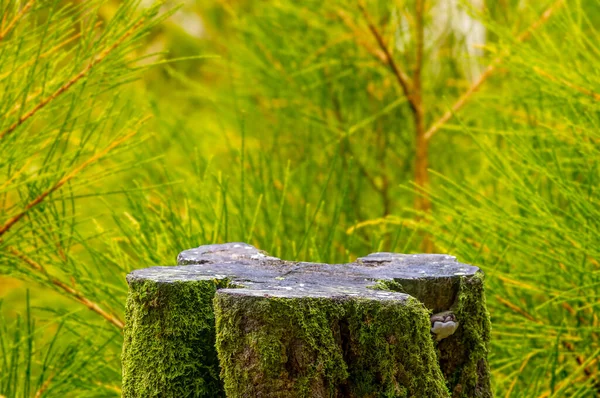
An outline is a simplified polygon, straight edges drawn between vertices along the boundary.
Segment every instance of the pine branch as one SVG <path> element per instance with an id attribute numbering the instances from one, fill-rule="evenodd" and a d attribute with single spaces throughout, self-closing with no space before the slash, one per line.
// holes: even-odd
<path id="1" fill-rule="evenodd" d="M 44 382 L 41 387 L 37 390 L 35 395 L 34 398 L 39 398 L 43 397 L 44 394 L 46 390 L 47 390 L 55 375 L 54 371 Z"/>
<path id="2" fill-rule="evenodd" d="M 359 1 L 359 8 L 361 11 L 373 36 L 376 40 L 380 49 L 384 55 L 383 61 L 385 62 L 392 72 L 407 98 L 414 113 L 417 113 L 417 105 L 413 97 L 413 92 L 410 80 L 408 76 L 397 64 L 393 58 L 380 32 L 375 26 L 362 1 Z"/>
<path id="3" fill-rule="evenodd" d="M 63 177 L 50 188 L 41 194 L 32 201 L 27 204 L 23 210 L 12 217 L 0 228 L 0 237 L 5 233 L 30 211 L 33 208 L 41 203 L 44 199 L 74 178 L 83 170 L 107 154 L 115 148 L 132 137 L 137 133 L 137 128 L 134 129 L 128 134 L 114 141 L 103 150 L 97 153 L 67 174 Z M 149 119 L 149 117 L 146 117 L 138 122 L 138 125 Z"/>
<path id="4" fill-rule="evenodd" d="M 342 10 L 338 10 L 337 14 L 340 18 L 347 28 L 351 30 L 354 39 L 357 44 L 364 49 L 375 58 L 384 64 L 387 64 L 387 58 L 384 52 L 379 49 L 374 47 L 367 41 L 363 39 L 364 33 L 353 21 L 351 17 L 347 13 Z"/>
<path id="5" fill-rule="evenodd" d="M 3 40 L 18 22 L 29 10 L 33 5 L 35 2 L 35 0 L 30 0 L 15 16 L 8 24 L 6 28 L 0 32 L 0 41 Z"/>
<path id="6" fill-rule="evenodd" d="M 384 215 L 389 213 L 390 206 L 389 189 L 389 182 L 385 176 L 383 178 L 383 184 L 378 184 L 374 176 L 373 177 L 366 167 L 354 153 L 348 141 L 348 143 L 344 147 L 348 154 L 353 157 L 354 161 L 357 166 L 359 171 L 376 192 L 380 194 L 382 199 L 384 210 Z M 338 10 L 337 13 L 340 18 L 344 23 L 352 32 L 351 38 L 353 37 L 357 43 L 365 49 L 375 58 L 384 64 L 387 64 L 387 57 L 384 51 L 378 48 L 374 48 L 366 41 L 362 39 L 363 33 L 354 23 L 350 17 L 343 10 Z M 341 119 L 339 109 L 336 111 L 336 115 L 340 121 Z"/>
<path id="7" fill-rule="evenodd" d="M 414 95 L 414 100 L 417 106 L 414 115 L 416 139 L 415 164 L 415 171 L 414 178 L 416 187 L 418 192 L 415 196 L 414 208 L 425 215 L 429 213 L 431 209 L 431 199 L 427 189 L 429 182 L 429 173 L 428 169 L 429 159 L 429 146 L 428 142 L 425 138 L 425 107 L 423 101 L 422 74 L 424 46 L 424 16 L 425 0 L 416 0 L 415 7 L 415 27 L 416 49 L 415 64 L 413 76 Z M 429 234 L 425 233 L 423 237 L 421 247 L 424 252 L 433 252 L 433 244 Z"/>
<path id="8" fill-rule="evenodd" d="M 44 59 L 54 54 L 59 50 L 65 46 L 81 37 L 82 33 L 83 32 L 79 32 L 66 39 L 62 42 L 54 46 L 54 47 L 43 53 L 39 57 L 30 60 L 20 65 L 15 69 L 0 75 L 0 80 L 1 80 L 12 74 L 32 65 L 39 61 L 40 59 Z M 93 29 L 95 29 L 101 26 L 102 22 L 98 22 Z"/>
<path id="9" fill-rule="evenodd" d="M 431 204 L 426 188 L 428 184 L 428 144 L 425 138 L 425 113 L 423 101 L 421 76 L 423 63 L 424 41 L 424 0 L 417 0 L 415 7 L 416 25 L 416 50 L 415 63 L 412 82 L 406 73 L 397 65 L 384 40 L 382 35 L 373 22 L 363 3 L 359 0 L 359 7 L 374 38 L 385 56 L 385 62 L 395 77 L 409 103 L 412 112 L 415 129 L 416 144 L 415 159 L 415 182 L 420 194 L 415 196 L 415 209 L 425 213 L 429 212 Z M 429 239 L 424 238 L 424 251 L 431 251 Z"/>
<path id="10" fill-rule="evenodd" d="M 98 304 L 86 298 L 84 294 L 61 281 L 49 275 L 44 267 L 16 249 L 16 248 L 8 246 L 8 251 L 21 260 L 30 266 L 31 269 L 44 275 L 50 283 L 57 287 L 57 289 L 62 291 L 94 312 L 101 316 L 110 323 L 120 329 L 124 329 L 124 322 L 115 316 L 102 309 Z"/>
<path id="11" fill-rule="evenodd" d="M 519 314 L 524 317 L 530 321 L 534 322 L 537 324 L 542 325 L 542 322 L 538 320 L 526 311 L 510 301 L 504 298 L 499 295 L 496 295 L 495 298 L 502 304 L 506 307 L 514 312 Z"/>
<path id="12" fill-rule="evenodd" d="M 416 40 L 416 53 L 414 70 L 413 75 L 413 82 L 415 86 L 415 91 L 420 91 L 422 86 L 421 81 L 421 77 L 423 65 L 424 43 L 424 14 L 425 0 L 416 0 L 415 5 L 415 19 L 416 24 L 415 28 L 416 34 L 415 36 Z"/>
<path id="13" fill-rule="evenodd" d="M 596 101 L 600 101 L 600 94 L 584 87 L 579 86 L 564 79 L 558 78 L 545 71 L 538 67 L 534 67 L 533 70 L 540 75 L 556 83 L 562 84 L 585 95 L 590 97 Z"/>
<path id="14" fill-rule="evenodd" d="M 432 124 L 425 134 L 425 139 L 429 140 L 461 109 L 495 71 L 500 63 L 509 55 L 508 51 L 493 60 L 490 64 L 475 82 L 469 87 L 465 93 L 461 95 L 448 111 L 441 116 L 437 121 Z M 517 42 L 523 42 L 529 39 L 533 33 L 549 20 L 556 10 L 564 4 L 564 0 L 557 0 L 526 30 L 517 37 Z"/>
<path id="15" fill-rule="evenodd" d="M 20 169 L 14 171 L 10 177 L 1 185 L 0 186 L 0 190 L 3 190 L 16 180 L 19 176 L 23 174 L 30 165 L 32 161 L 31 159 L 27 159 L 27 160 L 22 166 Z"/>
<path id="16" fill-rule="evenodd" d="M 42 108 L 65 92 L 76 83 L 84 77 L 91 71 L 93 67 L 97 65 L 101 62 L 114 50 L 130 36 L 143 24 L 144 19 L 141 19 L 109 47 L 103 51 L 81 71 L 52 94 L 44 99 L 33 108 L 22 116 L 7 129 L 0 133 L 0 139 L 2 139 L 9 134 L 13 132 L 16 128 L 38 112 Z"/>

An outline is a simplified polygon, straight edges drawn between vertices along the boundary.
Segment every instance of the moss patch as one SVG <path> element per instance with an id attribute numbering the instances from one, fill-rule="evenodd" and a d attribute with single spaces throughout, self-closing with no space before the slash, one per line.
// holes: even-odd
<path id="1" fill-rule="evenodd" d="M 378 302 L 363 300 L 353 300 L 349 306 L 348 317 L 350 350 L 346 351 L 346 360 L 350 369 L 351 396 L 362 397 L 449 397 L 438 363 L 430 333 L 429 313 L 418 300 L 410 298 L 405 303 L 385 302 Z"/>
<path id="2" fill-rule="evenodd" d="M 219 378 L 219 369 L 217 355 L 214 345 L 215 339 L 215 325 L 212 300 L 217 289 L 226 285 L 225 280 L 207 280 L 163 283 L 146 280 L 133 280 L 130 284 L 126 312 L 127 316 L 125 329 L 122 361 L 123 365 L 123 381 L 122 392 L 124 397 L 224 397 L 222 384 Z"/>
<path id="3" fill-rule="evenodd" d="M 482 272 L 468 278 L 461 278 L 458 295 L 453 310 L 460 324 L 455 334 L 448 338 L 441 341 L 438 346 L 439 350 L 440 366 L 454 397 L 477 397 L 485 398 L 494 396 L 491 391 L 489 368 L 487 361 L 491 327 L 484 291 L 484 278 Z"/>
<path id="4" fill-rule="evenodd" d="M 285 262 L 265 255 L 249 245 L 235 243 L 206 246 L 191 250 L 181 259 L 204 265 L 200 267 L 153 267 L 132 272 L 127 278 L 130 283 L 123 355 L 123 397 L 294 397 L 491 397 L 487 359 L 490 326 L 485 301 L 482 275 L 476 267 L 459 263 L 448 256 L 378 253 L 365 257 L 358 263 L 333 267 L 321 264 Z M 459 323 L 455 333 L 439 341 L 431 335 L 431 313 L 452 311 L 451 320 Z"/>
<path id="5" fill-rule="evenodd" d="M 405 289 L 403 288 L 402 284 L 394 280 L 377 280 L 374 285 L 368 286 L 367 287 L 367 288 L 377 290 L 381 290 L 398 292 L 405 293 Z"/>
<path id="6" fill-rule="evenodd" d="M 357 299 L 313 298 L 282 298 L 251 296 L 221 292 L 215 296 L 217 335 L 216 341 L 227 397 L 275 396 L 280 397 L 403 397 L 422 396 L 443 397 L 448 395 L 429 332 L 429 315 L 421 304 L 411 298 L 406 302 Z"/>
<path id="7" fill-rule="evenodd" d="M 491 397 L 490 374 L 487 360 L 491 326 L 485 298 L 483 273 L 479 272 L 469 277 L 459 277 L 457 289 L 440 289 L 441 291 L 454 292 L 454 297 L 449 297 L 448 301 L 454 303 L 444 308 L 436 308 L 435 311 L 446 310 L 453 311 L 459 323 L 459 327 L 453 335 L 437 343 L 439 363 L 453 397 Z M 425 283 L 412 283 L 416 288 L 409 292 L 399 281 L 382 280 L 377 282 L 372 289 L 385 290 L 414 294 L 421 300 L 425 296 L 434 294 L 430 285 Z M 421 286 L 422 291 L 414 292 Z"/>
<path id="8" fill-rule="evenodd" d="M 280 393 L 272 396 L 295 396 L 299 397 L 330 396 L 332 386 L 347 378 L 348 374 L 336 337 L 332 329 L 332 318 L 336 318 L 344 309 L 341 303 L 330 300 L 309 299 L 297 300 L 218 294 L 215 298 L 215 309 L 217 329 L 217 345 L 226 392 L 228 397 L 256 397 L 262 392 Z"/>

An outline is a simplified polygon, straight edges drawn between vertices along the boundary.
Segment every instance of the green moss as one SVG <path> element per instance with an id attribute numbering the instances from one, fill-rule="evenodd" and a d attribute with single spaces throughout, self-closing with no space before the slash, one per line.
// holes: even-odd
<path id="1" fill-rule="evenodd" d="M 280 397 L 371 397 L 448 396 L 445 382 L 437 364 L 437 359 L 429 331 L 429 317 L 422 305 L 414 300 L 404 303 L 358 299 L 249 297 L 224 293 L 215 295 L 215 306 L 217 333 L 217 345 L 227 397 L 253 397 L 263 394 Z"/>
<path id="2" fill-rule="evenodd" d="M 463 276 L 460 281 L 459 290 L 455 304 L 452 308 L 460 324 L 455 334 L 448 338 L 443 340 L 438 344 L 440 364 L 442 370 L 454 397 L 477 397 L 485 398 L 494 396 L 491 391 L 489 368 L 487 360 L 491 326 L 484 293 L 484 278 L 481 272 L 469 278 Z"/>
<path id="3" fill-rule="evenodd" d="M 449 307 L 442 310 L 452 310 L 459 322 L 459 327 L 454 335 L 437 343 L 439 364 L 453 397 L 491 397 L 490 375 L 487 359 L 491 325 L 487 309 L 484 288 L 484 277 L 482 273 L 478 273 L 471 277 L 460 277 L 456 298 L 449 300 L 455 302 Z M 381 280 L 372 287 L 374 289 L 401 292 L 407 291 L 398 281 Z M 417 284 L 413 287 L 424 289 L 425 293 L 420 293 L 420 299 L 424 299 L 431 295 L 431 287 L 427 284 Z M 444 291 L 451 291 L 451 289 L 440 289 Z M 409 294 L 416 294 L 410 290 Z"/>
<path id="4" fill-rule="evenodd" d="M 390 301 L 380 302 L 369 300 L 359 300 L 351 302 L 348 319 L 349 333 L 349 350 L 346 355 L 348 365 L 351 370 L 350 375 L 352 396 L 365 397 L 440 397 L 449 396 L 443 376 L 439 368 L 437 358 L 430 333 L 429 313 L 418 300 L 410 298 L 405 304 Z"/>
<path id="5" fill-rule="evenodd" d="M 296 300 L 242 296 L 225 294 L 218 294 L 215 298 L 215 309 L 217 329 L 217 345 L 227 397 L 256 396 L 262 391 L 279 392 L 283 396 L 311 397 L 328 389 L 327 385 L 334 385 L 348 375 L 341 351 L 331 330 L 331 320 L 344 312 L 342 304 L 330 300 L 310 299 Z"/>
<path id="6" fill-rule="evenodd" d="M 404 293 L 404 289 L 402 285 L 398 282 L 394 280 L 378 280 L 375 284 L 371 286 L 367 286 L 367 288 L 375 290 L 384 290 L 389 291 L 400 292 Z"/>
<path id="7" fill-rule="evenodd" d="M 126 311 L 127 315 L 122 359 L 123 369 L 123 380 L 122 393 L 124 397 L 215 397 L 224 396 L 221 382 L 219 378 L 219 369 L 216 351 L 214 347 L 215 330 L 212 300 L 217 288 L 224 287 L 226 281 L 218 280 L 163 283 L 133 280 L 130 285 Z"/>
<path id="8" fill-rule="evenodd" d="M 132 281 L 128 298 L 123 359 L 123 397 L 132 397 L 252 397 L 261 395 L 277 397 L 446 397 L 452 392 L 452 397 L 491 397 L 487 359 L 490 324 L 485 302 L 482 273 L 471 277 L 460 277 L 452 309 L 460 325 L 455 334 L 439 342 L 434 342 L 430 332 L 430 313 L 420 301 L 410 298 L 406 301 L 347 298 L 283 298 L 216 292 L 229 284 L 224 280 L 170 282 Z M 395 291 L 402 290 L 398 282 L 379 282 L 374 288 Z"/>
<path id="9" fill-rule="evenodd" d="M 460 393 L 455 396 L 468 397 L 491 397 L 489 368 L 487 360 L 491 329 L 490 317 L 487 308 L 484 290 L 484 277 L 481 272 L 470 278 L 462 278 L 455 312 L 457 317 L 462 323 L 462 341 L 464 346 L 469 353 L 467 360 L 463 363 L 462 368 L 454 377 L 456 381 L 455 390 Z M 457 390 L 456 386 L 461 386 Z"/>

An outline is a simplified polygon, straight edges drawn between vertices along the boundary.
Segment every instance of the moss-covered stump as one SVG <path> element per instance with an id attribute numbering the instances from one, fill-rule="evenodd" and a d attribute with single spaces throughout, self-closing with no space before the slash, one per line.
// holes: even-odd
<path id="1" fill-rule="evenodd" d="M 208 278 L 182 281 L 170 277 L 167 266 L 160 276 L 146 277 L 133 274 L 128 276 L 129 292 L 126 308 L 126 319 L 122 360 L 123 369 L 122 392 L 123 397 L 224 397 L 222 382 L 219 377 L 219 367 L 215 347 L 215 325 L 212 301 L 217 288 L 226 286 L 221 281 Z"/>
<path id="2" fill-rule="evenodd" d="M 453 256 L 420 254 L 416 258 L 430 269 L 428 277 L 416 278 L 412 272 L 405 275 L 395 274 L 392 281 L 388 279 L 380 280 L 378 285 L 388 290 L 409 294 L 425 305 L 432 313 L 431 320 L 433 333 L 439 330 L 436 338 L 440 368 L 454 397 L 492 397 L 487 358 L 491 327 L 486 305 L 483 282 L 483 274 L 475 267 L 457 263 Z M 375 253 L 357 260 L 364 264 L 379 264 L 383 263 L 400 264 L 407 262 L 407 255 L 391 253 Z M 446 338 L 448 331 L 452 334 Z"/>
<path id="3" fill-rule="evenodd" d="M 217 345 L 227 397 L 307 397 L 445 397 L 449 396 L 436 356 L 430 333 L 430 325 L 428 313 L 419 302 L 406 295 L 375 291 L 356 297 L 339 295 L 326 289 L 308 295 L 274 291 L 269 292 L 245 289 L 225 289 L 217 292 L 215 303 L 217 322 Z"/>
<path id="4" fill-rule="evenodd" d="M 482 275 L 478 268 L 459 263 L 452 256 L 375 253 L 350 264 L 333 265 L 282 261 L 242 242 L 200 247 L 180 253 L 177 267 L 154 267 L 135 271 L 128 275 L 129 292 L 123 353 L 123 396 L 212 397 L 491 397 L 486 356 L 489 337 L 489 319 L 485 306 Z"/>

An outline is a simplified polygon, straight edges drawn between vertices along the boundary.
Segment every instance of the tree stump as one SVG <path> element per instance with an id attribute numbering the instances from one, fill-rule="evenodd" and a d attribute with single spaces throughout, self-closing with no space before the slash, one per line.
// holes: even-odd
<path id="1" fill-rule="evenodd" d="M 477 267 L 459 263 L 453 256 L 429 254 L 413 255 L 374 253 L 349 264 L 335 265 L 284 261 L 270 256 L 245 242 L 203 246 L 182 252 L 178 257 L 178 266 L 140 269 L 128 274 L 129 289 L 123 352 L 123 397 L 134 397 L 362 397 L 491 397 L 487 355 L 490 327 L 483 288 L 483 275 Z"/>

